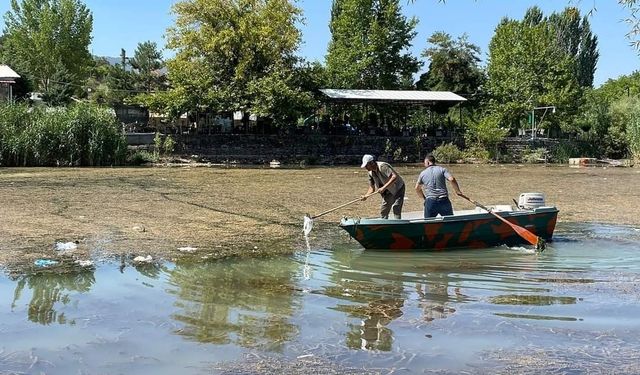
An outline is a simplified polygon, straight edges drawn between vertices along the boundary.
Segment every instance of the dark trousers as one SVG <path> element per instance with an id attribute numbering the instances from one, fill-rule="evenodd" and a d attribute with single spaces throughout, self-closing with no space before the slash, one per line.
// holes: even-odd
<path id="1" fill-rule="evenodd" d="M 388 219 L 390 210 L 394 212 L 393 213 L 394 219 L 401 219 L 401 213 L 404 201 L 405 191 L 405 186 L 403 185 L 396 194 L 392 194 L 387 190 L 382 195 L 383 201 L 380 209 L 381 214 L 381 218 Z"/>
<path id="2" fill-rule="evenodd" d="M 431 217 L 435 217 L 439 214 L 442 216 L 453 215 L 452 205 L 448 197 L 440 198 L 433 197 L 429 197 L 425 199 L 424 210 L 424 217 L 427 218 Z"/>

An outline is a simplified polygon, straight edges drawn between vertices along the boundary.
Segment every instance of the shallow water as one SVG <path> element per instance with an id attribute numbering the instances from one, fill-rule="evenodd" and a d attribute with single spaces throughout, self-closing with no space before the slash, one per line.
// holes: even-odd
<path id="1" fill-rule="evenodd" d="M 34 373 L 61 374 L 84 373 L 171 374 L 234 373 L 248 354 L 280 361 L 319 357 L 336 366 L 390 373 L 421 373 L 428 370 L 481 373 L 542 371 L 552 369 L 559 373 L 601 372 L 640 373 L 640 342 L 640 229 L 628 227 L 590 224 L 562 224 L 545 252 L 537 253 L 525 248 L 499 248 L 432 253 L 365 252 L 336 228 L 314 228 L 308 251 L 302 238 L 296 256 L 210 262 L 205 264 L 169 264 L 121 267 L 119 262 L 99 264 L 95 270 L 65 274 L 46 272 L 0 275 L 0 373 Z M 264 367 L 248 369 L 243 373 L 270 372 Z M 281 367 L 271 373 L 304 371 Z"/>

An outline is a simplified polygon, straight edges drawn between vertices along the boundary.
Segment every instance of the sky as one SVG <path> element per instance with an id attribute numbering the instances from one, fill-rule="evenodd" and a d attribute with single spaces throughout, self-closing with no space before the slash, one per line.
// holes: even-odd
<path id="1" fill-rule="evenodd" d="M 614 0 L 448 0 L 443 3 L 436 0 L 400 0 L 405 14 L 410 17 L 414 16 L 420 21 L 415 31 L 419 32 L 409 51 L 417 57 L 428 46 L 426 40 L 433 32 L 444 31 L 456 38 L 466 33 L 470 41 L 481 48 L 481 57 L 485 64 L 488 51 L 488 45 L 500 20 L 505 17 L 521 20 L 529 6 L 538 5 L 546 16 L 555 11 L 559 12 L 568 5 L 577 6 L 583 15 L 593 11 L 590 17 L 592 31 L 598 37 L 600 57 L 594 81 L 596 87 L 610 79 L 634 72 L 640 68 L 640 54 L 629 45 L 626 35 L 630 28 L 624 21 L 630 13 Z M 94 55 L 117 57 L 123 47 L 131 56 L 139 42 L 154 41 L 162 48 L 165 44 L 164 33 L 173 23 L 174 17 L 171 13 L 171 7 L 177 0 L 85 0 L 84 2 L 93 13 L 94 21 L 93 39 L 90 49 Z M 332 0 L 297 0 L 304 13 L 305 22 L 300 27 L 303 35 L 300 55 L 308 60 L 324 62 L 324 58 L 330 38 L 329 23 Z M 8 1 L 0 1 L 0 13 L 4 15 L 10 6 Z M 172 56 L 172 51 L 164 51 L 165 58 Z M 4 21 L 0 20 L 0 25 L 4 30 Z"/>

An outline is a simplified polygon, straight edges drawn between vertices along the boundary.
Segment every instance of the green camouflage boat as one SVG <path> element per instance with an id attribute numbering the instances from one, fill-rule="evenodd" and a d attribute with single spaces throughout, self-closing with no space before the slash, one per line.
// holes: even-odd
<path id="1" fill-rule="evenodd" d="M 413 250 L 441 250 L 467 248 L 484 248 L 501 245 L 514 246 L 527 243 L 510 225 L 503 222 L 487 211 L 477 209 L 456 212 L 451 216 L 446 216 L 424 219 L 421 212 L 404 214 L 404 220 L 372 218 L 366 219 L 342 218 L 340 226 L 366 249 Z M 546 241 L 551 240 L 555 227 L 559 210 L 555 207 L 538 207 L 531 209 L 520 209 L 512 210 L 510 206 L 496 206 L 491 208 L 493 212 L 511 223 L 524 228 Z"/>

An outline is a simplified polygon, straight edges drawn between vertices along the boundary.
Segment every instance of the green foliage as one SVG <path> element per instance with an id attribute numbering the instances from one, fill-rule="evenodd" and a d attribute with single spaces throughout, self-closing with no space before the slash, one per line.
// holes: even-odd
<path id="1" fill-rule="evenodd" d="M 159 158 L 162 147 L 163 142 L 162 135 L 158 132 L 156 132 L 153 141 L 154 146 L 153 151 L 154 158 L 157 159 Z"/>
<path id="2" fill-rule="evenodd" d="M 53 75 L 50 83 L 43 94 L 43 101 L 51 106 L 62 106 L 71 102 L 71 98 L 74 92 L 74 89 L 72 85 L 67 82 L 73 82 L 73 78 L 63 64 L 57 63 L 57 69 Z"/>
<path id="3" fill-rule="evenodd" d="M 413 128 L 421 131 L 425 131 L 430 123 L 430 119 L 428 110 L 420 108 L 415 110 L 410 113 L 407 119 L 407 124 Z"/>
<path id="4" fill-rule="evenodd" d="M 502 122 L 499 115 L 495 114 L 489 114 L 481 119 L 480 121 L 469 123 L 469 128 L 465 136 L 466 142 L 468 144 L 475 145 L 480 148 L 489 151 L 492 157 L 496 157 L 497 155 L 499 145 L 504 139 L 508 133 L 508 129 L 502 128 L 500 125 Z"/>
<path id="5" fill-rule="evenodd" d="M 612 103 L 610 107 L 611 124 L 607 132 L 604 137 L 604 141 L 607 148 L 606 150 L 607 156 L 614 158 L 622 158 L 627 156 L 633 147 L 628 141 L 634 140 L 632 134 L 634 130 L 630 128 L 635 124 L 636 120 L 640 115 L 640 97 L 635 96 L 631 97 L 624 97 Z"/>
<path id="6" fill-rule="evenodd" d="M 93 26 L 93 21 L 91 13 L 87 7 L 78 0 L 11 0 L 11 8 L 5 15 L 5 37 L 2 48 L 3 57 L 6 62 L 27 74 L 41 91 L 47 92 L 55 77 L 60 65 L 69 73 L 64 78 L 70 83 L 79 86 L 87 76 L 91 58 L 88 48 L 91 41 L 91 34 Z"/>
<path id="7" fill-rule="evenodd" d="M 489 56 L 487 89 L 489 93 L 491 112 L 498 113 L 503 126 L 513 130 L 519 128 L 521 120 L 535 106 L 554 106 L 559 110 L 541 127 L 559 127 L 566 131 L 574 131 L 572 119 L 580 104 L 581 92 L 575 72 L 574 58 L 561 48 L 556 41 L 557 33 L 555 27 L 548 20 L 543 20 L 536 24 L 532 24 L 514 20 L 504 19 L 498 26 L 489 46 Z"/>
<path id="8" fill-rule="evenodd" d="M 66 108 L 31 108 L 17 104 L 2 104 L 0 108 L 0 164 L 4 166 L 91 166 L 122 164 L 126 150 L 126 143 L 113 113 L 109 110 L 92 105 L 76 104 Z"/>
<path id="9" fill-rule="evenodd" d="M 463 154 L 464 159 L 470 161 L 486 162 L 490 160 L 491 156 L 490 152 L 483 147 L 478 145 L 472 145 L 466 148 Z"/>
<path id="10" fill-rule="evenodd" d="M 577 147 L 575 142 L 564 140 L 551 150 L 550 158 L 553 162 L 558 163 L 562 163 L 567 164 L 570 158 L 581 157 L 586 157 L 591 156 L 581 151 L 579 147 Z"/>
<path id="11" fill-rule="evenodd" d="M 615 79 L 608 79 L 601 87 L 597 89 L 600 99 L 606 103 L 611 103 L 624 97 L 628 97 L 636 95 L 640 95 L 640 70 L 627 75 L 623 75 Z"/>
<path id="12" fill-rule="evenodd" d="M 169 135 L 164 136 L 157 132 L 156 131 L 153 141 L 154 145 L 153 152 L 153 156 L 156 161 L 160 158 L 161 155 L 167 155 L 171 154 L 174 150 L 176 144 L 174 139 Z"/>
<path id="13" fill-rule="evenodd" d="M 589 22 L 587 17 L 580 18 L 580 11 L 574 7 L 568 7 L 561 13 L 554 13 L 549 16 L 548 21 L 553 27 L 556 32 L 556 44 L 573 60 L 574 74 L 580 87 L 589 88 L 593 87 L 593 80 L 599 55 L 597 38 L 591 31 Z"/>
<path id="14" fill-rule="evenodd" d="M 400 0 L 334 0 L 332 5 L 330 27 L 331 37 L 326 58 L 327 74 L 330 86 L 337 88 L 362 89 L 393 89 L 406 88 L 412 81 L 411 77 L 420 68 L 420 63 L 407 50 L 416 34 L 415 29 L 417 22 L 416 18 L 408 19 L 402 14 Z"/>
<path id="15" fill-rule="evenodd" d="M 133 153 L 127 158 L 127 164 L 136 166 L 145 164 L 154 163 L 158 161 L 158 156 L 154 153 L 144 150 L 138 150 Z"/>
<path id="16" fill-rule="evenodd" d="M 165 155 L 171 154 L 174 151 L 176 143 L 172 136 L 170 135 L 166 135 L 162 146 L 162 150 Z"/>
<path id="17" fill-rule="evenodd" d="M 300 44 L 301 34 L 295 24 L 301 20 L 301 11 L 289 0 L 183 0 L 173 5 L 173 11 L 176 16 L 175 26 L 168 31 L 168 47 L 176 51 L 175 57 L 168 61 L 169 79 L 172 86 L 170 95 L 158 98 L 176 98 L 175 102 L 165 102 L 169 112 L 182 112 L 204 106 L 213 111 L 241 111 L 273 115 L 275 121 L 281 121 L 283 117 L 290 117 L 289 108 L 303 106 L 311 95 L 296 87 L 295 67 L 297 59 L 294 55 Z M 182 108 L 176 109 L 176 102 Z"/>
<path id="18" fill-rule="evenodd" d="M 530 149 L 529 147 L 526 147 L 521 156 L 522 162 L 532 164 L 536 163 L 545 162 L 548 160 L 548 153 L 547 149 L 543 148 Z"/>
<path id="19" fill-rule="evenodd" d="M 478 92 L 485 79 L 484 74 L 479 65 L 480 48 L 467 40 L 466 34 L 453 41 L 450 35 L 444 32 L 436 32 L 426 41 L 433 46 L 424 50 L 422 55 L 430 61 L 428 71 L 422 75 L 416 85 L 419 90 L 451 91 L 467 96 Z M 472 104 L 477 104 L 477 97 L 473 97 Z"/>
<path id="20" fill-rule="evenodd" d="M 162 59 L 162 54 L 155 42 L 147 41 L 138 44 L 133 57 L 129 61 L 134 72 L 134 76 L 136 84 L 136 90 L 149 92 L 157 90 L 161 88 L 164 81 L 164 76 L 160 71 L 164 66 Z"/>
<path id="21" fill-rule="evenodd" d="M 640 162 L 640 116 L 636 115 L 632 120 L 629 125 L 627 133 L 627 137 L 629 145 L 629 149 L 631 154 L 636 161 Z"/>
<path id="22" fill-rule="evenodd" d="M 447 143 L 439 146 L 433 151 L 433 154 L 436 159 L 437 160 L 442 163 L 454 163 L 459 160 L 463 159 L 464 155 L 462 151 L 455 144 L 451 143 Z"/>

